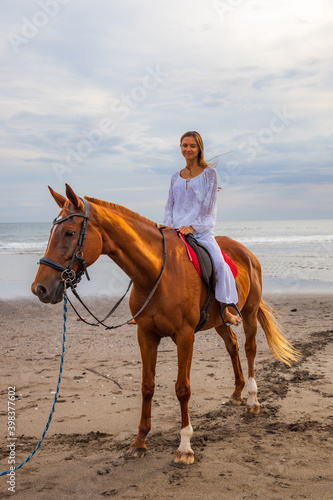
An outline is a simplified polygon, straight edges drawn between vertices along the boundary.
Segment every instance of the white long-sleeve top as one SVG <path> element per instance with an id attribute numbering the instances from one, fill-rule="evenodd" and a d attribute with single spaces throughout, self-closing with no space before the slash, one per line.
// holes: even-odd
<path id="1" fill-rule="evenodd" d="M 165 225 L 178 229 L 183 226 L 192 226 L 195 231 L 192 235 L 201 243 L 207 247 L 212 256 L 214 262 L 216 273 L 216 285 L 215 296 L 218 301 L 225 303 L 237 303 L 238 297 L 234 278 L 222 255 L 221 250 L 214 237 L 214 230 L 217 212 L 217 175 L 216 170 L 212 167 L 206 167 L 200 175 L 190 179 L 183 179 L 178 171 L 173 174 L 171 180 L 168 198 L 165 209 L 165 214 L 163 222 Z"/>
<path id="2" fill-rule="evenodd" d="M 217 209 L 216 205 L 217 191 L 217 174 L 215 169 L 211 167 L 206 167 L 200 175 L 190 179 L 183 179 L 178 171 L 173 174 L 171 180 L 168 199 L 165 209 L 164 224 L 177 229 L 183 226 L 192 226 L 196 233 L 202 233 L 206 231 L 213 231 L 216 220 Z"/>

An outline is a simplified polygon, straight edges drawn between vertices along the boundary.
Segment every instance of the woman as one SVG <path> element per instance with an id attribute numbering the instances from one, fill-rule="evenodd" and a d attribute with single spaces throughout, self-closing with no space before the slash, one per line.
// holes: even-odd
<path id="1" fill-rule="evenodd" d="M 238 326 L 241 322 L 241 317 L 237 308 L 237 314 L 232 314 L 226 306 L 237 303 L 238 297 L 234 278 L 229 267 L 225 262 L 220 249 L 214 237 L 214 231 L 217 210 L 216 206 L 217 196 L 217 171 L 205 161 L 203 141 L 199 133 L 194 131 L 185 133 L 181 138 L 180 143 L 182 154 L 186 160 L 186 167 L 174 173 L 171 179 L 168 199 L 165 209 L 164 224 L 179 230 L 179 232 L 185 235 L 192 233 L 195 238 L 208 249 L 212 256 L 216 272 L 216 284 L 215 297 L 221 304 L 221 315 L 225 326 L 233 325 Z"/>

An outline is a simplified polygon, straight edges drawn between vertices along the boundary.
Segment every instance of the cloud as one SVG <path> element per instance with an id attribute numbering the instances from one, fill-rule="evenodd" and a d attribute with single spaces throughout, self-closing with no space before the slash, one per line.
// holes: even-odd
<path id="1" fill-rule="evenodd" d="M 184 165 L 179 150 L 179 138 L 184 131 L 196 129 L 204 136 L 207 159 L 230 150 L 234 154 L 220 160 L 217 168 L 225 184 L 223 192 L 236 200 L 240 208 L 234 212 L 240 217 L 257 218 L 259 206 L 264 206 L 266 215 L 277 213 L 273 193 L 277 192 L 286 205 L 286 216 L 294 218 L 296 213 L 310 218 L 312 204 L 318 216 L 321 205 L 314 197 L 321 196 L 323 183 L 331 181 L 332 117 L 330 45 L 332 18 L 329 0 L 319 0 L 316 5 L 299 1 L 251 0 L 244 2 L 189 0 L 154 4 L 147 0 L 117 2 L 62 0 L 16 1 L 4 0 L 2 4 L 0 54 L 2 68 L 0 150 L 1 220 L 47 220 L 54 215 L 54 206 L 48 201 L 47 183 L 63 193 L 64 182 L 68 182 L 81 193 L 117 202 L 130 207 L 137 207 L 148 217 L 162 214 L 171 173 Z M 297 197 L 298 207 L 279 187 L 313 183 L 313 198 L 307 195 Z M 245 196 L 237 196 L 237 187 L 254 186 L 257 182 L 266 192 L 256 191 L 256 201 Z M 284 121 L 277 119 L 277 113 L 287 116 Z M 55 14 L 47 14 L 47 3 Z"/>

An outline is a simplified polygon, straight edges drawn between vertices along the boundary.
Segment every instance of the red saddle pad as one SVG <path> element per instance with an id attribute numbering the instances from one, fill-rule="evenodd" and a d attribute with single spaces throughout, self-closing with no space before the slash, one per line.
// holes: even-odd
<path id="1" fill-rule="evenodd" d="M 185 243 L 187 250 L 188 255 L 199 275 L 202 277 L 202 275 L 199 263 L 197 256 L 195 252 L 192 248 L 186 241 L 184 235 L 180 233 L 178 233 L 183 242 Z M 221 250 L 223 257 L 225 261 L 229 266 L 232 273 L 235 279 L 238 275 L 238 269 L 236 265 L 232 259 L 222 250 Z"/>

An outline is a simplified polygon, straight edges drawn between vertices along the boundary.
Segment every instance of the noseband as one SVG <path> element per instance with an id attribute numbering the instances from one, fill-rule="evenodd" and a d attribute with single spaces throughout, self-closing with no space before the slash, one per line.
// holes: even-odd
<path id="1" fill-rule="evenodd" d="M 66 288 L 70 287 L 73 288 L 79 283 L 83 275 L 86 274 L 88 281 L 90 279 L 83 253 L 83 248 L 86 240 L 89 217 L 90 207 L 89 203 L 85 199 L 80 198 L 84 205 L 85 209 L 85 213 L 71 213 L 64 217 L 60 218 L 55 218 L 53 222 L 53 226 L 57 225 L 73 217 L 79 217 L 83 218 L 79 238 L 70 263 L 67 267 L 47 257 L 43 257 L 39 260 L 39 264 L 43 264 L 53 268 L 54 269 L 62 272 L 61 277 L 61 281 L 64 282 Z M 72 268 L 74 264 L 78 259 L 80 266 L 79 272 L 75 272 Z"/>

